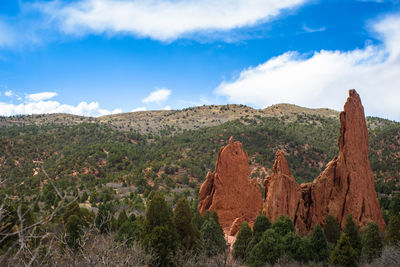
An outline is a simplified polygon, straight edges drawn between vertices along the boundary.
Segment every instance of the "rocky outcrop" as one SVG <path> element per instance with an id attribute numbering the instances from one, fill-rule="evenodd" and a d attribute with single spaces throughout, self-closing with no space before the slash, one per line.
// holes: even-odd
<path id="1" fill-rule="evenodd" d="M 261 196 L 255 180 L 249 181 L 250 172 L 247 153 L 243 151 L 241 142 L 233 142 L 232 137 L 228 145 L 222 148 L 218 157 L 214 173 L 208 173 L 207 178 L 201 187 L 199 195 L 199 209 L 202 214 L 207 209 L 216 211 L 220 219 L 220 223 L 226 233 L 234 235 L 240 227 L 241 222 L 246 221 L 251 223 L 261 211 L 273 222 L 281 215 L 289 215 L 293 221 L 297 230 L 302 233 L 309 233 L 317 223 L 323 225 L 326 216 L 330 214 L 336 217 L 339 223 L 344 227 L 347 215 L 352 214 L 354 222 L 362 228 L 371 221 L 376 222 L 382 232 L 385 226 L 374 185 L 374 180 L 368 156 L 368 147 L 369 143 L 364 111 L 360 98 L 355 90 L 350 90 L 348 99 L 344 107 L 344 111 L 340 113 L 340 136 L 338 141 L 339 155 L 326 165 L 326 169 L 313 182 L 299 185 L 290 172 L 287 161 L 282 151 L 277 151 L 271 175 L 264 180 L 264 203 L 262 204 Z"/>
<path id="2" fill-rule="evenodd" d="M 347 215 L 352 214 L 356 224 L 362 227 L 371 221 L 375 221 L 382 232 L 386 228 L 375 189 L 373 176 L 368 157 L 368 135 L 363 107 L 359 96 L 355 90 L 350 90 L 348 99 L 340 116 L 341 129 L 338 143 L 339 147 L 339 156 L 328 163 L 325 170 L 311 183 L 298 185 L 291 175 L 282 151 L 277 152 L 272 176 L 265 181 L 264 206 L 264 213 L 273 221 L 282 214 L 287 214 L 292 218 L 298 231 L 306 233 L 312 230 L 316 224 L 322 224 L 329 213 L 335 216 L 343 228 Z"/>
<path id="3" fill-rule="evenodd" d="M 333 214 L 344 228 L 346 215 L 352 214 L 354 222 L 358 225 L 363 227 L 371 221 L 375 221 L 382 232 L 385 227 L 385 225 L 374 185 L 374 180 L 368 156 L 369 139 L 368 134 L 363 107 L 359 96 L 355 90 L 350 90 L 348 99 L 344 107 L 344 111 L 340 113 L 340 121 L 341 125 L 338 143 L 339 149 L 339 156 L 330 162 L 325 170 L 313 183 L 311 188 L 312 194 L 312 202 L 309 208 L 309 213 L 311 216 L 309 224 L 313 226 L 317 223 L 322 223 L 327 214 Z"/>
<path id="4" fill-rule="evenodd" d="M 198 208 L 201 214 L 208 210 L 217 212 L 221 226 L 226 233 L 235 234 L 240 226 L 239 222 L 245 221 L 250 222 L 254 221 L 256 217 L 262 210 L 262 197 L 260 189 L 258 185 L 254 180 L 250 182 L 250 171 L 248 161 L 248 154 L 244 151 L 240 142 L 236 141 L 231 137 L 227 146 L 221 148 L 216 162 L 215 171 L 207 174 L 206 180 L 202 185 L 199 192 L 199 201 Z"/>
<path id="5" fill-rule="evenodd" d="M 289 215 L 293 219 L 297 211 L 302 196 L 301 193 L 301 189 L 298 183 L 296 182 L 289 169 L 287 161 L 282 151 L 278 150 L 275 157 L 275 162 L 272 168 L 272 175 L 264 180 L 264 213 L 271 221 L 275 221 L 280 215 L 285 214 Z"/>

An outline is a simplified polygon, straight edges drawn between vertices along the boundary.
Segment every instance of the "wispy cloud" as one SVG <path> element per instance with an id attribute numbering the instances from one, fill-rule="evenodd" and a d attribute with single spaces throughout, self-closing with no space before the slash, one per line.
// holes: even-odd
<path id="1" fill-rule="evenodd" d="M 163 88 L 156 88 L 156 90 L 150 93 L 147 97 L 142 100 L 143 103 L 156 103 L 160 104 L 161 102 L 166 101 L 171 93 L 171 90 Z"/>
<path id="2" fill-rule="evenodd" d="M 222 82 L 215 91 L 217 95 L 225 96 L 232 102 L 248 104 L 260 107 L 265 107 L 272 104 L 286 102 L 312 107 L 328 107 L 340 110 L 345 99 L 347 89 L 354 88 L 360 92 L 366 107 L 367 114 L 373 114 L 393 119 L 400 120 L 400 108 L 398 102 L 400 98 L 400 46 L 400 14 L 394 14 L 374 23 L 371 27 L 383 44 L 379 45 L 369 45 L 362 49 L 357 49 L 346 52 L 322 50 L 314 53 L 311 57 L 294 52 L 288 52 L 273 58 L 259 65 L 242 71 L 239 76 L 231 81 Z"/>
<path id="3" fill-rule="evenodd" d="M 309 27 L 305 24 L 303 24 L 302 28 L 305 32 L 310 33 L 318 32 L 322 32 L 326 30 L 326 27 L 313 28 Z"/>
<path id="4" fill-rule="evenodd" d="M 42 93 L 38 93 L 30 94 L 26 95 L 26 99 L 29 101 L 34 102 L 45 100 L 47 100 L 55 97 L 58 94 L 55 92 L 40 92 Z"/>
<path id="5" fill-rule="evenodd" d="M 71 2 L 60 1 L 44 2 L 35 5 L 35 7 L 57 22 L 65 33 L 79 35 L 92 33 L 97 34 L 107 33 L 112 34 L 128 34 L 140 37 L 146 37 L 163 41 L 170 41 L 188 34 L 192 34 L 196 32 L 230 30 L 243 27 L 255 25 L 269 21 L 286 10 L 296 7 L 310 0 L 201 0 L 134 0 L 130 1 L 120 0 L 82 0 Z"/>

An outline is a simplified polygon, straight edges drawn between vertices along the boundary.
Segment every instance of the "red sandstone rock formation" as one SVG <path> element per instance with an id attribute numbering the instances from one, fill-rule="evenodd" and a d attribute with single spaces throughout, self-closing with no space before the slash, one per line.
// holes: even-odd
<path id="1" fill-rule="evenodd" d="M 311 227 L 318 223 L 322 223 L 325 217 L 329 214 L 334 215 L 343 228 L 344 227 L 347 215 L 352 214 L 356 224 L 363 227 L 371 221 L 375 221 L 382 232 L 385 228 L 385 225 L 374 185 L 374 180 L 368 156 L 369 139 L 368 134 L 363 107 L 359 96 L 355 90 L 350 90 L 349 95 L 343 111 L 340 115 L 341 128 L 338 142 L 339 150 L 339 156 L 331 161 L 323 173 L 315 180 L 311 186 L 312 200 L 309 210 Z"/>
<path id="2" fill-rule="evenodd" d="M 232 136 L 227 146 L 221 148 L 219 153 L 214 172 L 207 174 L 206 180 L 202 185 L 199 192 L 199 201 L 198 208 L 201 214 L 208 210 L 217 212 L 221 226 L 225 232 L 234 235 L 240 227 L 240 223 L 244 221 L 250 222 L 254 221 L 256 217 L 262 210 L 262 199 L 260 189 L 255 181 L 250 181 L 250 172 L 247 152 L 243 152 L 242 145 L 239 141 L 234 142 Z"/>
<path id="3" fill-rule="evenodd" d="M 374 180 L 368 157 L 368 135 L 363 107 L 359 96 L 355 90 L 350 90 L 348 99 L 340 116 L 341 128 L 338 142 L 339 148 L 339 156 L 327 164 L 326 168 L 314 182 L 299 185 L 291 174 L 286 160 L 282 151 L 277 151 L 271 175 L 264 180 L 264 200 L 263 211 L 273 223 L 280 215 L 289 215 L 294 222 L 296 228 L 299 232 L 308 233 L 313 229 L 316 224 L 323 224 L 328 213 L 334 215 L 343 228 L 348 214 L 352 214 L 356 224 L 363 227 L 370 221 L 375 221 L 382 232 L 385 226 L 374 186 Z M 206 210 L 216 211 L 220 219 L 220 223 L 226 233 L 234 236 L 239 229 L 241 222 L 246 221 L 251 223 L 260 212 L 262 208 L 262 202 L 257 183 L 249 180 L 250 173 L 247 153 L 243 151 L 241 142 L 234 142 L 231 137 L 229 144 L 221 149 L 217 161 L 215 171 L 207 174 L 207 179 L 200 188 L 198 208 L 201 214 Z"/>
<path id="4" fill-rule="evenodd" d="M 293 218 L 296 214 L 302 196 L 300 187 L 290 172 L 287 161 L 282 151 L 278 150 L 275 157 L 275 162 L 272 169 L 272 173 L 271 177 L 267 177 L 264 182 L 264 213 L 271 221 L 275 221 L 281 214 L 286 214 Z"/>
<path id="5" fill-rule="evenodd" d="M 273 221 L 282 214 L 290 215 L 298 231 L 305 233 L 311 231 L 316 224 L 322 224 L 328 214 L 334 215 L 343 228 L 347 215 L 352 214 L 356 224 L 362 227 L 371 221 L 375 221 L 382 232 L 385 227 L 382 214 L 375 190 L 373 176 L 368 157 L 368 135 L 363 107 L 359 96 L 355 90 L 350 90 L 348 99 L 340 116 L 341 127 L 339 141 L 339 156 L 328 163 L 326 168 L 313 183 L 298 185 L 291 175 L 282 151 L 277 152 L 272 176 L 265 181 L 264 206 L 264 213 Z"/>

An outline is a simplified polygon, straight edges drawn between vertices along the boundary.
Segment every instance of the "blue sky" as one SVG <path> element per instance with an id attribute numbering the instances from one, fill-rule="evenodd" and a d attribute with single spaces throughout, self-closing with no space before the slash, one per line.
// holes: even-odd
<path id="1" fill-rule="evenodd" d="M 93 116 L 138 110 L 177 109 L 198 105 L 235 103 L 260 108 L 279 103 L 290 103 L 313 108 L 328 107 L 341 111 L 349 88 L 354 88 L 360 93 L 367 114 L 400 121 L 400 1 L 370 0 L 200 0 L 74 0 L 0 0 L 0 115 L 63 112 Z"/>

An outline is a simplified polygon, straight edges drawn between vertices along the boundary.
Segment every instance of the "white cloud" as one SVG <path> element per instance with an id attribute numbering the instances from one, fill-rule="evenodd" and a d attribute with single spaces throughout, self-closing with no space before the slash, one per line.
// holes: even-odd
<path id="1" fill-rule="evenodd" d="M 134 0 L 130 1 L 122 0 L 81 0 L 72 3 L 56 1 L 36 5 L 43 12 L 60 23 L 62 30 L 68 34 L 105 33 L 123 33 L 165 41 L 173 40 L 189 33 L 204 31 L 224 31 L 247 26 L 251 26 L 271 20 L 275 16 L 279 15 L 284 10 L 296 7 L 310 0 L 201 0 Z"/>
<path id="2" fill-rule="evenodd" d="M 91 103 L 83 102 L 79 103 L 77 106 L 62 104 L 56 101 L 48 100 L 50 101 L 40 101 L 36 102 L 22 103 L 17 105 L 13 104 L 0 102 L 0 115 L 4 116 L 8 116 L 20 114 L 24 115 L 27 114 L 35 114 L 58 113 L 65 113 L 78 115 L 91 116 L 100 116 L 121 113 L 122 111 L 121 109 L 117 109 L 110 111 L 105 109 L 101 109 L 98 102 L 89 102 Z"/>
<path id="3" fill-rule="evenodd" d="M 145 107 L 137 107 L 139 108 L 132 109 L 131 112 L 134 112 L 145 111 L 148 109 Z"/>
<path id="4" fill-rule="evenodd" d="M 13 95 L 13 91 L 9 90 L 5 92 L 5 96 L 10 97 L 14 96 Z"/>
<path id="5" fill-rule="evenodd" d="M 169 111 L 170 109 L 171 111 L 171 107 L 168 105 L 166 106 L 165 106 L 163 110 Z"/>
<path id="6" fill-rule="evenodd" d="M 47 100 L 52 98 L 58 95 L 56 92 L 40 92 L 42 93 L 38 93 L 30 94 L 26 95 L 26 99 L 29 101 L 34 102 L 42 101 L 43 100 Z"/>
<path id="7" fill-rule="evenodd" d="M 308 33 L 321 32 L 326 30 L 326 27 L 313 28 L 309 27 L 305 24 L 303 24 L 302 29 L 306 32 Z"/>
<path id="8" fill-rule="evenodd" d="M 243 70 L 235 80 L 221 83 L 215 90 L 216 95 L 226 96 L 232 102 L 248 104 L 260 107 L 264 107 L 278 103 L 287 102 L 310 107 L 328 107 L 341 110 L 347 96 L 346 89 L 355 88 L 361 95 L 367 114 L 400 120 L 400 106 L 398 102 L 400 98 L 400 42 L 400 14 L 389 16 L 375 23 L 372 27 L 382 41 L 382 45 L 369 45 L 362 49 L 356 49 L 349 52 L 320 50 L 309 57 L 293 52 L 288 52 L 265 62 L 257 66 Z"/>
<path id="9" fill-rule="evenodd" d="M 166 89 L 162 88 L 156 88 L 156 90 L 150 93 L 149 96 L 148 96 L 141 101 L 144 103 L 150 103 L 154 102 L 159 104 L 161 102 L 167 100 L 170 94 L 171 94 L 171 90 Z"/>

